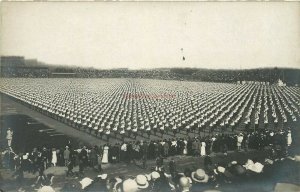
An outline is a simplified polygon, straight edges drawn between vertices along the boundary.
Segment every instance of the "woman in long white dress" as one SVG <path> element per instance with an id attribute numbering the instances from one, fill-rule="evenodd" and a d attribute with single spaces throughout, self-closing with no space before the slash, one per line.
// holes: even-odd
<path id="1" fill-rule="evenodd" d="M 55 148 L 53 148 L 52 151 L 52 158 L 51 163 L 54 165 L 52 166 L 56 166 L 57 160 L 57 153 Z"/>
<path id="2" fill-rule="evenodd" d="M 183 154 L 186 155 L 187 155 L 187 142 L 188 141 L 184 140 L 184 145 Z"/>
<path id="3" fill-rule="evenodd" d="M 287 136 L 287 144 L 289 147 L 292 143 L 292 137 L 291 132 L 289 129 Z"/>
<path id="4" fill-rule="evenodd" d="M 206 143 L 205 142 L 201 142 L 201 149 L 200 154 L 201 156 L 205 156 L 206 154 Z"/>
<path id="5" fill-rule="evenodd" d="M 108 153 L 109 147 L 106 145 L 105 144 L 103 151 L 102 163 L 108 163 Z"/>

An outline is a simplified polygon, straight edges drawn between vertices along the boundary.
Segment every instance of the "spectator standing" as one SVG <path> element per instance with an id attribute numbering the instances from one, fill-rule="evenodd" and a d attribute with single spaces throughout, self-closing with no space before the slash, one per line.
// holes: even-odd
<path id="1" fill-rule="evenodd" d="M 203 142 L 201 142 L 201 147 L 200 152 L 201 156 L 205 156 L 206 154 L 206 144 L 203 140 Z"/>
<path id="2" fill-rule="evenodd" d="M 67 176 L 73 175 L 73 169 L 75 165 L 75 158 L 72 158 L 71 154 L 70 156 L 70 160 L 68 162 L 67 168 L 68 168 L 66 176 L 69 177 Z"/>
<path id="3" fill-rule="evenodd" d="M 108 152 L 109 148 L 108 145 L 105 145 L 103 149 L 103 152 L 102 163 L 108 163 Z"/>
<path id="4" fill-rule="evenodd" d="M 79 170 L 80 174 L 83 174 L 84 169 L 88 162 L 88 158 L 86 148 L 86 146 L 83 146 L 78 156 L 79 160 Z"/>
<path id="5" fill-rule="evenodd" d="M 165 139 L 163 147 L 164 149 L 164 156 L 167 157 L 169 153 L 169 143 L 167 142 L 166 141 Z"/>
<path id="6" fill-rule="evenodd" d="M 173 178 L 174 178 L 177 170 L 176 165 L 176 163 L 173 157 L 169 163 L 169 170 L 172 177 Z"/>
<path id="7" fill-rule="evenodd" d="M 23 161 L 22 156 L 22 154 L 21 154 L 17 157 L 20 162 L 16 167 L 16 171 L 15 171 L 14 175 L 16 179 L 19 190 L 20 191 L 22 191 L 22 188 L 24 180 L 24 169 L 22 161 Z"/>
<path id="8" fill-rule="evenodd" d="M 97 157 L 96 146 L 94 146 L 91 150 L 89 155 L 90 161 L 90 166 L 94 168 L 98 163 L 97 162 Z"/>
<path id="9" fill-rule="evenodd" d="M 11 146 L 13 135 L 13 130 L 12 132 L 11 128 L 8 128 L 6 136 L 7 142 L 8 147 L 11 148 Z"/>
<path id="10" fill-rule="evenodd" d="M 292 143 L 292 135 L 290 129 L 287 134 L 287 146 L 289 147 Z"/>
<path id="11" fill-rule="evenodd" d="M 66 146 L 64 152 L 64 158 L 65 166 L 69 166 L 68 165 L 70 158 L 70 151 L 68 146 Z"/>
<path id="12" fill-rule="evenodd" d="M 241 132 L 237 137 L 237 150 L 240 151 L 241 149 L 242 144 L 243 140 L 243 135 Z"/>
<path id="13" fill-rule="evenodd" d="M 197 141 L 195 138 L 192 143 L 192 149 L 193 153 L 192 151 L 193 156 L 195 156 L 199 153 L 197 151 L 198 145 Z"/>
<path id="14" fill-rule="evenodd" d="M 53 148 L 52 151 L 52 158 L 51 162 L 53 166 L 56 166 L 57 160 L 57 152 L 55 148 Z"/>

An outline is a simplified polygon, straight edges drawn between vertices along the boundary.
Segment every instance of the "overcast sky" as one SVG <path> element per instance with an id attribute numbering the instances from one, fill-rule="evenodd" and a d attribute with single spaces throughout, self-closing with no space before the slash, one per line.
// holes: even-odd
<path id="1" fill-rule="evenodd" d="M 54 2 L 50 3 L 8 2 L 2 4 L 1 17 L 1 55 L 20 55 L 29 58 L 36 58 L 41 61 L 52 64 L 59 64 L 89 66 L 100 68 L 132 68 L 185 67 L 214 68 L 232 69 L 264 67 L 292 67 L 300 68 L 300 6 L 299 2 L 281 3 L 277 2 L 269 3 L 210 3 L 184 2 L 128 3 L 68 3 Z"/>

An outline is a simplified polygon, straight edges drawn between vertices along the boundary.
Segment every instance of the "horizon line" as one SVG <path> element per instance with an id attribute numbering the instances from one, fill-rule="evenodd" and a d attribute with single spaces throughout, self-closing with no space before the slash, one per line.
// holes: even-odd
<path id="1" fill-rule="evenodd" d="M 150 68 L 152 67 L 146 68 L 138 68 L 122 67 L 108 68 L 104 68 L 93 66 L 81 66 L 70 64 L 58 64 L 48 63 L 44 61 L 42 61 L 37 58 L 33 58 L 31 57 L 29 58 L 25 56 L 15 55 L 0 55 L 2 59 L 2 57 L 23 57 L 25 61 L 26 60 L 36 60 L 38 65 L 42 66 L 53 67 L 58 67 L 75 68 L 79 68 L 90 69 L 88 68 L 99 70 L 119 70 L 123 69 L 135 71 L 133 70 L 152 70 L 171 69 L 194 69 L 213 70 L 244 70 L 263 69 L 271 69 L 275 68 L 280 69 L 295 69 L 299 70 L 300 68 L 300 63 L 298 68 L 296 67 L 288 66 L 290 67 L 280 66 L 264 66 L 244 68 L 217 68 L 197 67 L 188 67 L 182 66 L 178 67 L 178 66 L 158 67 Z M 1 65 L 1 58 L 0 60 L 0 67 Z"/>

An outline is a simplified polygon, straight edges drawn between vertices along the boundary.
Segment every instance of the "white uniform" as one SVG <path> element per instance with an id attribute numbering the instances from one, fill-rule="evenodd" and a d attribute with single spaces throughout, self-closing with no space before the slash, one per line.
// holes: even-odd
<path id="1" fill-rule="evenodd" d="M 108 163 L 108 153 L 109 147 L 107 146 L 105 146 L 103 152 L 102 163 Z"/>
<path id="2" fill-rule="evenodd" d="M 52 150 L 52 158 L 51 163 L 54 165 L 52 166 L 56 166 L 57 160 L 57 154 L 55 149 L 53 152 Z"/>
<path id="3" fill-rule="evenodd" d="M 11 147 L 11 145 L 13 134 L 13 130 L 12 132 L 9 128 L 7 131 L 7 135 L 6 138 L 8 143 L 8 147 Z"/>
<path id="4" fill-rule="evenodd" d="M 200 154 L 201 156 L 205 156 L 206 154 L 206 143 L 205 142 L 201 142 L 201 149 Z"/>
<path id="5" fill-rule="evenodd" d="M 292 137 L 290 131 L 287 135 L 287 144 L 289 147 L 292 143 Z"/>

